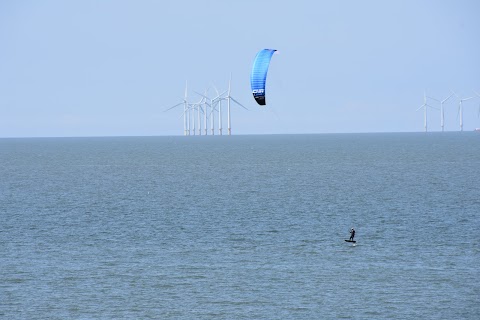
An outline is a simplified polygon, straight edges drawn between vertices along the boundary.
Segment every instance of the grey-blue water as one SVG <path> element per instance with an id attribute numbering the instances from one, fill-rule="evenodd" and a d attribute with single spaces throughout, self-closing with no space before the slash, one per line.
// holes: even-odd
<path id="1" fill-rule="evenodd" d="M 7 319 L 411 319 L 480 319 L 480 134 L 466 133 L 438 134 L 362 134 L 184 137 L 78 138 L 0 139 L 0 317 Z M 351 226 L 356 228 L 356 246 L 346 243 Z"/>

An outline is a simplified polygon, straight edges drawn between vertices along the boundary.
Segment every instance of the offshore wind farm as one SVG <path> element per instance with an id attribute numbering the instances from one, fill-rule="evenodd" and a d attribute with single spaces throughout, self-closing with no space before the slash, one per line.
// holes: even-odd
<path id="1" fill-rule="evenodd" d="M 184 96 L 182 101 L 164 110 L 165 112 L 173 110 L 178 110 L 180 106 L 183 106 L 178 118 L 182 120 L 184 136 L 219 135 L 224 135 L 223 126 L 225 116 L 222 112 L 222 102 L 226 102 L 227 106 L 227 113 L 226 117 L 227 125 L 227 135 L 232 135 L 232 106 L 233 104 L 247 111 L 250 110 L 233 97 L 231 93 L 232 76 L 230 74 L 227 90 L 220 92 L 214 83 L 203 91 L 203 93 L 193 90 L 194 96 L 198 99 L 189 101 L 188 86 L 188 81 L 185 82 Z M 464 131 L 464 103 L 470 101 L 469 107 L 474 106 L 475 99 L 480 100 L 480 95 L 477 91 L 473 90 L 473 96 L 462 97 L 453 91 L 447 96 L 443 98 L 429 97 L 424 89 L 423 100 L 423 104 L 415 110 L 422 111 L 423 117 L 423 131 L 439 131 L 431 128 L 436 128 L 437 126 L 429 124 L 429 119 L 439 117 L 440 127 L 440 132 L 445 132 L 445 105 L 450 102 L 449 114 L 450 118 L 454 117 L 458 123 L 458 130 L 453 127 L 446 131 Z M 480 101 L 476 110 L 476 117 L 480 119 Z M 478 126 L 473 130 L 480 131 L 480 122 Z M 213 90 L 215 95 L 209 95 Z M 429 110 L 434 114 L 429 116 Z M 433 106 L 438 103 L 439 107 Z M 472 111 L 469 116 L 473 116 Z"/>
<path id="2" fill-rule="evenodd" d="M 248 110 L 245 106 L 233 97 L 231 93 L 231 82 L 232 78 L 231 74 L 228 83 L 228 89 L 220 93 L 213 81 L 211 87 L 206 88 L 203 94 L 197 91 L 193 91 L 200 99 L 196 102 L 188 102 L 188 81 L 185 82 L 185 88 L 183 101 L 176 104 L 164 110 L 169 111 L 181 106 L 184 106 L 180 116 L 183 120 L 183 136 L 189 136 L 202 135 L 203 128 L 203 135 L 215 135 L 215 120 L 217 117 L 217 135 L 223 135 L 223 121 L 225 116 L 222 113 L 222 102 L 226 102 L 227 106 L 227 134 L 232 135 L 232 103 L 246 110 Z M 216 95 L 210 98 L 209 93 L 213 87 Z"/>
<path id="3" fill-rule="evenodd" d="M 465 97 L 459 96 L 456 92 L 452 91 L 449 95 L 442 99 L 439 99 L 431 96 L 427 96 L 426 89 L 423 95 L 423 104 L 415 110 L 418 111 L 423 110 L 423 124 L 424 132 L 428 132 L 429 122 L 428 110 L 430 109 L 439 111 L 440 118 L 440 128 L 441 132 L 445 132 L 445 104 L 449 101 L 451 101 L 451 117 L 456 114 L 456 121 L 458 121 L 459 131 L 464 132 L 464 103 L 468 101 L 473 102 L 475 98 L 480 98 L 480 95 L 477 91 L 473 90 L 473 95 Z M 431 105 L 428 100 L 432 100 L 440 105 L 440 108 Z M 479 101 L 476 116 L 476 117 L 480 119 L 480 103 Z M 480 131 L 480 122 L 479 126 L 474 129 L 474 131 Z M 470 116 L 473 117 L 474 116 L 473 112 L 470 112 Z M 474 106 L 474 103 L 470 103 L 469 107 Z M 458 131 L 453 129 L 451 131 Z M 450 98 L 456 98 L 456 102 L 455 99 Z"/>

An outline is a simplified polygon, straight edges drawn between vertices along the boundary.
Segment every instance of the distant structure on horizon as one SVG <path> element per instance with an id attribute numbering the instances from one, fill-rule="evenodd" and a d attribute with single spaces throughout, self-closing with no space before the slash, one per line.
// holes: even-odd
<path id="1" fill-rule="evenodd" d="M 228 135 L 232 135 L 231 120 L 231 109 L 232 101 L 248 111 L 248 109 L 231 96 L 231 74 L 228 85 L 228 89 L 220 93 L 217 88 L 213 85 L 216 95 L 214 98 L 209 98 L 208 93 L 209 89 L 206 89 L 203 94 L 196 91 L 193 91 L 202 98 L 197 102 L 192 103 L 187 101 L 188 85 L 186 81 L 184 97 L 183 101 L 178 103 L 173 106 L 166 109 L 165 112 L 183 105 L 183 115 L 184 136 L 201 135 L 203 130 L 204 135 L 208 135 L 208 125 L 210 125 L 210 134 L 215 136 L 215 118 L 218 114 L 218 134 L 223 135 L 222 101 L 227 101 L 227 125 Z"/>
<path id="2" fill-rule="evenodd" d="M 475 98 L 475 96 L 464 98 L 460 98 L 456 93 L 452 91 L 450 95 L 443 100 L 439 100 L 435 98 L 426 95 L 426 91 L 424 91 L 424 103 L 415 111 L 424 110 L 424 131 L 427 132 L 427 108 L 431 108 L 433 109 L 440 110 L 440 123 L 441 131 L 444 132 L 445 122 L 444 107 L 444 103 L 448 101 L 452 96 L 456 97 L 458 101 L 457 118 L 459 118 L 460 131 L 463 131 L 463 102 L 470 100 Z M 440 103 L 440 109 L 434 107 L 428 104 L 427 99 L 428 98 Z M 480 94 L 474 91 L 475 95 L 480 98 Z M 478 111 L 478 115 L 480 118 L 480 103 L 479 106 Z M 476 128 L 475 131 L 480 131 L 480 128 Z"/>

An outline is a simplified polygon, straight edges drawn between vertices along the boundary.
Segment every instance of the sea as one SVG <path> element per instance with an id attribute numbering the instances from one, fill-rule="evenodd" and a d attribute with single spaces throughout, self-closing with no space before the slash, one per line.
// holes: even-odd
<path id="1" fill-rule="evenodd" d="M 480 319 L 480 134 L 473 132 L 442 133 L 393 133 L 274 135 L 56 138 L 0 138 L 0 319 L 403 319 Z M 356 229 L 355 244 L 345 242 L 352 227 Z"/>

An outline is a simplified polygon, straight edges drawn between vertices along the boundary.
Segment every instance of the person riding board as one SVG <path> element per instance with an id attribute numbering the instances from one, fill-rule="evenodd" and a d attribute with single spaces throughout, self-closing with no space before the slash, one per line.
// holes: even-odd
<path id="1" fill-rule="evenodd" d="M 350 231 L 350 233 L 351 235 L 349 240 L 352 241 L 353 241 L 355 234 L 355 229 L 352 227 Z"/>

